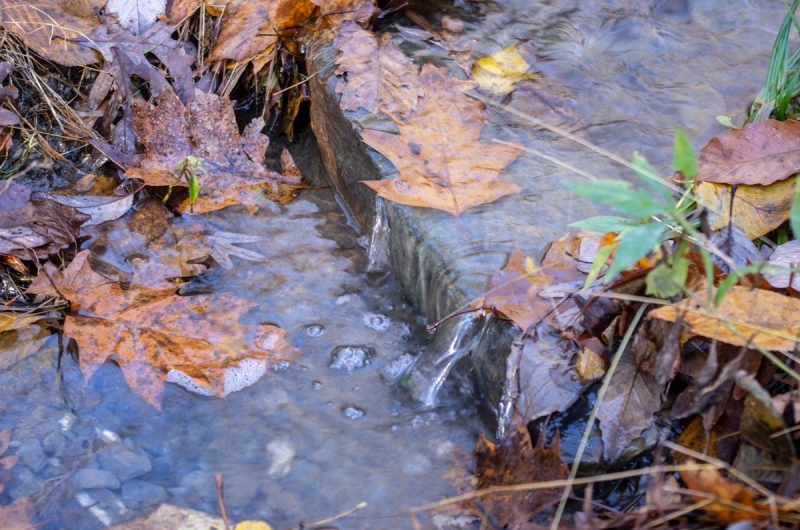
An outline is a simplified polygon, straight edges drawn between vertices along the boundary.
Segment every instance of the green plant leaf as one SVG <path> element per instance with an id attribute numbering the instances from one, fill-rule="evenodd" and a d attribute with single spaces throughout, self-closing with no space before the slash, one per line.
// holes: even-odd
<path id="1" fill-rule="evenodd" d="M 626 218 L 615 216 L 596 216 L 572 223 L 569 225 L 584 230 L 603 233 L 614 232 L 619 232 L 636 224 L 635 222 Z"/>
<path id="2" fill-rule="evenodd" d="M 688 138 L 682 130 L 678 129 L 675 131 L 674 146 L 673 165 L 675 169 L 683 174 L 685 180 L 683 184 L 687 187 L 691 185 L 691 181 L 697 174 L 698 170 L 696 157 L 691 143 Z"/>
<path id="3" fill-rule="evenodd" d="M 615 251 L 613 263 L 606 277 L 606 281 L 608 281 L 619 273 L 631 267 L 640 259 L 650 253 L 656 245 L 660 243 L 666 231 L 667 226 L 659 221 L 642 225 L 624 233 L 618 238 L 619 242 Z"/>
<path id="4" fill-rule="evenodd" d="M 731 128 L 735 128 L 735 125 L 734 125 L 731 117 L 726 115 L 717 115 L 716 118 L 717 122 L 726 127 Z"/>
<path id="5" fill-rule="evenodd" d="M 666 213 L 667 207 L 654 199 L 653 195 L 645 190 L 632 188 L 631 183 L 622 180 L 603 179 L 585 183 L 565 183 L 570 190 L 595 202 L 609 205 L 616 211 L 622 214 L 642 219 Z"/>
<path id="6" fill-rule="evenodd" d="M 664 298 L 671 298 L 682 293 L 688 276 L 689 261 L 679 252 L 675 258 L 675 262 L 671 265 L 664 263 L 660 264 L 648 273 L 646 280 L 646 293 Z"/>
<path id="7" fill-rule="evenodd" d="M 199 193 L 199 184 L 196 176 L 193 171 L 189 172 L 188 181 L 188 186 L 189 202 L 192 206 L 196 201 L 198 197 Z"/>
<path id="8" fill-rule="evenodd" d="M 599 276 L 602 269 L 608 260 L 614 248 L 613 243 L 608 245 L 602 246 L 598 249 L 584 285 L 584 289 L 588 288 Z"/>

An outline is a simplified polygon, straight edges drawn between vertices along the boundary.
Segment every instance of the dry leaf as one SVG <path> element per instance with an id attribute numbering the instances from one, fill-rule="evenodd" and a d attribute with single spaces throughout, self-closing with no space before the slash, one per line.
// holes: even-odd
<path id="1" fill-rule="evenodd" d="M 800 171 L 800 122 L 792 120 L 781 121 L 769 119 L 761 122 L 751 123 L 740 129 L 728 129 L 724 135 L 712 139 L 698 154 L 698 171 L 697 180 L 701 181 L 737 185 L 758 185 L 767 186 L 777 181 L 783 180 Z"/>
<path id="2" fill-rule="evenodd" d="M 155 407 L 159 407 L 165 380 L 169 371 L 181 371 L 199 387 L 218 395 L 226 394 L 224 375 L 226 369 L 237 366 L 244 360 L 260 360 L 269 364 L 293 358 L 298 353 L 285 341 L 283 330 L 272 325 L 245 326 L 238 320 L 257 304 L 224 293 L 183 297 L 166 290 L 133 285 L 127 290 L 91 269 L 90 251 L 82 251 L 62 273 L 49 263 L 44 266 L 46 274 L 38 276 L 28 292 L 52 295 L 61 294 L 69 300 L 72 308 L 64 323 L 64 333 L 78 343 L 81 371 L 88 380 L 102 364 L 114 356 L 130 387 Z"/>
<path id="3" fill-rule="evenodd" d="M 46 198 L 32 195 L 30 188 L 12 181 L 0 184 L 0 255 L 12 255 L 23 259 L 44 258 L 62 249 L 76 245 L 76 237 L 82 223 L 89 219 L 89 216 L 81 213 L 69 206 L 63 205 Z"/>
<path id="4" fill-rule="evenodd" d="M 180 179 L 176 171 L 179 162 L 190 156 L 201 158 L 202 166 L 197 172 L 199 195 L 193 206 L 194 213 L 205 213 L 236 204 L 256 206 L 262 202 L 264 193 L 277 193 L 277 183 L 283 180 L 281 176 L 266 169 L 263 162 L 269 139 L 259 132 L 264 124 L 261 118 L 255 120 L 246 127 L 243 136 L 239 132 L 230 100 L 198 90 L 188 107 L 184 106 L 172 91 L 168 90 L 162 94 L 157 107 L 138 99 L 134 104 L 136 115 L 136 131 L 145 147 L 146 157 L 139 165 L 127 169 L 126 177 L 140 179 L 150 186 L 187 186 L 186 179 Z M 178 209 L 184 211 L 189 209 L 189 202 L 187 198 Z"/>
<path id="5" fill-rule="evenodd" d="M 40 527 L 32 521 L 35 514 L 35 506 L 32 500 L 28 497 L 23 497 L 16 500 L 9 505 L 4 506 L 0 506 L 0 527 L 4 530 L 36 530 Z"/>
<path id="6" fill-rule="evenodd" d="M 688 469 L 680 472 L 682 479 L 690 490 L 710 494 L 720 500 L 704 506 L 704 510 L 718 520 L 727 523 L 748 519 L 761 520 L 768 518 L 770 514 L 769 506 L 764 503 L 755 501 L 759 495 L 743 484 L 729 481 L 723 477 L 719 470 L 713 469 L 692 470 Z M 722 501 L 727 501 L 748 507 L 753 510 L 743 510 Z M 696 496 L 696 501 L 705 500 L 707 496 Z M 690 459 L 689 464 L 694 463 Z"/>
<path id="7" fill-rule="evenodd" d="M 339 82 L 335 90 L 342 95 L 340 105 L 344 110 L 353 111 L 363 108 L 372 113 L 384 112 L 399 119 L 405 119 L 416 109 L 418 98 L 424 95 L 417 80 L 417 67 L 410 58 L 405 55 L 393 41 L 389 33 L 375 34 L 358 26 L 355 22 L 346 22 L 337 32 L 334 45 L 341 53 L 336 60 L 337 68 L 336 75 L 346 75 L 346 82 Z"/>
<path id="8" fill-rule="evenodd" d="M 770 256 L 766 267 L 763 272 L 764 279 L 773 287 L 779 289 L 787 288 L 791 285 L 793 289 L 800 291 L 800 272 L 794 272 L 792 269 L 800 271 L 800 240 L 792 240 L 782 245 L 778 246 Z"/>
<path id="9" fill-rule="evenodd" d="M 605 373 L 605 362 L 603 358 L 589 348 L 582 348 L 576 360 L 575 366 L 582 382 L 585 384 L 601 379 Z"/>
<path id="10" fill-rule="evenodd" d="M 718 307 L 708 310 L 691 299 L 685 299 L 677 304 L 660 307 L 649 312 L 648 317 L 674 322 L 682 317 L 692 333 L 737 346 L 761 347 L 767 350 L 795 350 L 800 334 L 800 321 L 797 317 L 800 312 L 800 299 L 791 298 L 775 292 L 738 286 L 734 286 L 726 293 Z M 731 325 L 731 330 L 725 324 Z"/>
<path id="11" fill-rule="evenodd" d="M 320 8 L 320 20 L 327 26 L 339 26 L 345 22 L 351 20 L 363 27 L 367 27 L 373 17 L 377 15 L 380 11 L 375 5 L 375 0 L 310 0 Z"/>
<path id="12" fill-rule="evenodd" d="M 733 204 L 733 223 L 741 229 L 749 238 L 754 239 L 771 231 L 783 224 L 789 217 L 796 178 L 780 180 L 768 186 L 752 185 L 738 185 Z M 731 207 L 730 200 L 731 187 L 726 184 L 719 184 L 708 182 L 701 182 L 695 186 L 696 197 L 709 211 L 709 220 L 712 230 L 722 229 L 729 224 Z"/>
<path id="13" fill-rule="evenodd" d="M 519 416 L 515 415 L 509 428 L 509 436 L 498 446 L 489 440 L 481 433 L 476 446 L 476 470 L 477 490 L 495 486 L 561 480 L 567 477 L 568 471 L 560 456 L 560 438 L 556 436 L 549 447 L 544 446 L 544 432 L 534 448 L 526 425 Z M 561 490 L 555 489 L 546 490 L 542 489 L 505 494 L 500 494 L 484 497 L 489 511 L 499 523 L 498 528 L 527 528 L 528 521 L 539 512 L 559 499 Z"/>
<path id="14" fill-rule="evenodd" d="M 23 2 L 16 0 L 0 0 L 0 26 L 21 39 L 24 44 L 43 57 L 66 66 L 84 66 L 98 62 L 100 56 L 92 49 L 82 46 L 79 42 L 88 43 L 89 34 L 100 25 L 101 21 L 97 14 L 86 9 L 76 9 L 76 5 L 81 3 L 68 0 L 38 0 Z"/>
<path id="15" fill-rule="evenodd" d="M 457 216 L 472 207 L 490 202 L 521 190 L 517 185 L 498 180 L 499 173 L 517 157 L 519 150 L 499 144 L 481 145 L 480 132 L 486 118 L 484 105 L 462 93 L 475 86 L 473 82 L 458 80 L 447 75 L 445 70 L 426 63 L 418 78 L 425 95 L 419 100 L 417 110 L 408 121 L 399 123 L 399 135 L 369 130 L 362 131 L 362 137 L 367 144 L 391 160 L 401 175 L 397 178 L 364 182 L 384 198 L 407 205 L 439 209 Z"/>
<path id="16" fill-rule="evenodd" d="M 121 26 L 130 31 L 135 35 L 138 35 L 155 23 L 159 16 L 165 12 L 167 0 L 108 0 L 105 9 L 106 13 L 115 14 Z"/>

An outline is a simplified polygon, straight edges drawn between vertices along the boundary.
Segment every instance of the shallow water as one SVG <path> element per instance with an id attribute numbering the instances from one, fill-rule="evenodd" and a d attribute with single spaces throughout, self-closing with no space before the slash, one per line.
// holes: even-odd
<path id="1" fill-rule="evenodd" d="M 305 354 L 293 364 L 270 372 L 258 383 L 223 399 L 203 397 L 168 384 L 161 413 L 129 391 L 117 366 L 109 362 L 85 385 L 72 357 L 63 357 L 61 373 L 57 372 L 58 338 L 43 331 L 37 353 L 0 374 L 0 428 L 14 428 L 12 451 L 23 454 L 5 494 L 13 498 L 31 494 L 37 501 L 39 522 L 46 528 L 96 528 L 143 513 L 156 499 L 217 514 L 214 473 L 223 473 L 227 511 L 233 520 L 248 518 L 267 520 L 277 528 L 338 514 L 363 501 L 370 505 L 344 523 L 347 528 L 406 528 L 409 506 L 439 499 L 455 491 L 442 475 L 452 467 L 455 449 L 471 449 L 478 427 L 472 407 L 465 404 L 426 412 L 416 410 L 395 386 L 405 366 L 426 347 L 428 335 L 389 277 L 373 285 L 364 276 L 367 254 L 326 192 L 307 192 L 289 205 L 252 214 L 234 208 L 208 217 L 213 230 L 261 236 L 263 241 L 242 245 L 264 256 L 264 263 L 234 259 L 233 270 L 210 269 L 199 289 L 235 293 L 260 303 L 250 319 L 277 323 L 287 330 L 287 338 Z M 121 487 L 85 489 L 73 473 L 84 468 L 109 468 L 122 480 Z M 126 247 L 120 233 L 113 231 L 116 250 L 93 243 L 107 260 Z M 110 461 L 122 452 L 122 468 Z"/>

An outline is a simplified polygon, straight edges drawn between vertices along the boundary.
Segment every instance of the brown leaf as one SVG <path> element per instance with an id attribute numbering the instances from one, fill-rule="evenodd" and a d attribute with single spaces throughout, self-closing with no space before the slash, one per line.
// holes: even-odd
<path id="1" fill-rule="evenodd" d="M 336 60 L 337 67 L 336 74 L 346 76 L 346 82 L 339 82 L 335 90 L 342 95 L 340 105 L 344 110 L 353 111 L 363 108 L 374 114 L 383 112 L 400 119 L 405 119 L 415 110 L 418 100 L 423 94 L 417 79 L 418 71 L 413 61 L 400 50 L 389 33 L 376 34 L 360 27 L 354 22 L 346 22 L 337 32 L 333 45 L 342 53 Z"/>
<path id="2" fill-rule="evenodd" d="M 475 449 L 477 462 L 475 475 L 478 489 L 483 489 L 494 486 L 521 484 L 566 479 L 568 471 L 560 456 L 560 438 L 556 436 L 549 447 L 544 446 L 544 434 L 540 435 L 539 440 L 534 448 L 526 425 L 519 416 L 515 415 L 509 429 L 509 435 L 499 446 L 491 442 L 481 433 Z M 489 512 L 495 517 L 501 528 L 525 528 L 531 518 L 549 505 L 558 501 L 560 493 L 558 489 L 544 489 L 502 494 L 497 494 L 485 497 Z"/>
<path id="3" fill-rule="evenodd" d="M 792 120 L 781 121 L 770 119 L 762 122 L 750 123 L 739 129 L 728 129 L 724 135 L 712 139 L 698 154 L 698 171 L 697 180 L 735 185 L 768 185 L 787 178 L 800 170 L 800 122 Z"/>
<path id="4" fill-rule="evenodd" d="M 69 0 L 38 0 L 23 2 L 16 0 L 0 0 L 0 26 L 21 39 L 24 44 L 43 57 L 66 66 L 84 66 L 98 62 L 99 56 L 95 51 L 78 43 L 88 41 L 87 37 L 101 22 L 97 14 L 74 8 L 82 3 Z"/>
<path id="5" fill-rule="evenodd" d="M 259 132 L 265 123 L 261 118 L 253 121 L 246 128 L 243 135 L 239 134 L 232 106 L 228 99 L 198 91 L 188 107 L 184 106 L 170 89 L 162 94 L 157 107 L 138 99 L 134 104 L 136 116 L 136 131 L 145 147 L 145 159 L 137 166 L 127 168 L 126 177 L 140 179 L 150 186 L 188 186 L 185 179 L 180 180 L 176 171 L 179 162 L 190 156 L 202 159 L 202 167 L 198 170 L 199 196 L 193 207 L 194 213 L 205 213 L 236 204 L 256 206 L 263 202 L 264 193 L 276 193 L 281 176 L 266 169 L 262 164 L 269 139 Z M 187 198 L 178 208 L 182 211 L 189 210 L 189 202 Z"/>
<path id="6" fill-rule="evenodd" d="M 28 497 L 23 497 L 16 500 L 9 505 L 4 506 L 0 506 L 0 520 L 3 530 L 36 530 L 39 526 L 32 521 L 35 514 L 35 507 L 33 501 Z"/>
<path id="7" fill-rule="evenodd" d="M 509 260 L 504 268 L 495 272 L 488 287 L 486 295 L 481 299 L 474 302 L 471 307 L 492 309 L 504 317 L 512 321 L 522 330 L 542 319 L 557 312 L 563 312 L 574 306 L 572 300 L 557 306 L 558 301 L 548 298 L 539 297 L 539 293 L 551 285 L 584 278 L 584 274 L 578 270 L 579 263 L 570 256 L 575 241 L 571 235 L 553 243 L 542 263 L 542 267 L 537 267 L 531 258 L 524 256 L 518 248 L 509 255 Z"/>
<path id="8" fill-rule="evenodd" d="M 44 258 L 64 248 L 75 245 L 77 234 L 82 223 L 90 218 L 72 208 L 47 199 L 33 196 L 29 188 L 11 181 L 0 184 L 0 255 L 13 255 L 23 259 Z"/>
<path id="9" fill-rule="evenodd" d="M 222 519 L 199 511 L 167 504 L 162 504 L 146 517 L 138 518 L 134 520 L 109 527 L 109 530 L 140 530 L 169 529 L 199 530 L 222 529 L 226 526 Z"/>
<path id="10" fill-rule="evenodd" d="M 705 512 L 722 522 L 726 523 L 750 519 L 760 520 L 767 519 L 770 515 L 770 509 L 765 503 L 757 502 L 758 494 L 743 484 L 730 481 L 724 478 L 719 470 L 711 469 L 693 470 L 689 469 L 680 472 L 682 479 L 690 490 L 703 493 L 710 494 L 719 499 L 704 507 Z M 743 510 L 728 503 L 734 503 L 748 507 L 753 510 Z M 696 500 L 700 501 L 706 499 L 706 496 L 695 496 Z"/>
<path id="11" fill-rule="evenodd" d="M 655 318 L 673 322 L 682 316 L 692 333 L 737 346 L 755 346 L 770 350 L 792 350 L 796 347 L 800 330 L 800 321 L 797 317 L 800 312 L 800 299 L 791 298 L 775 292 L 738 286 L 734 286 L 724 296 L 719 306 L 713 309 L 706 309 L 691 299 L 686 299 L 676 304 L 658 308 L 649 312 L 648 318 Z M 728 328 L 725 324 L 730 325 L 734 331 Z"/>
<path id="12" fill-rule="evenodd" d="M 320 8 L 320 18 L 327 26 L 339 26 L 346 21 L 352 20 L 361 26 L 366 28 L 369 24 L 372 18 L 377 15 L 380 11 L 375 5 L 375 0 L 310 0 Z"/>
<path id="13" fill-rule="evenodd" d="M 660 390 L 653 377 L 644 373 L 636 366 L 632 355 L 624 355 L 611 378 L 606 395 L 599 407 L 597 416 L 600 423 L 605 460 L 610 463 L 615 461 L 631 443 L 638 439 L 644 431 L 653 424 L 655 414 L 661 407 Z"/>
<path id="14" fill-rule="evenodd" d="M 772 287 L 780 289 L 787 288 L 791 285 L 793 289 L 800 291 L 800 273 L 791 271 L 791 269 L 800 269 L 800 240 L 795 239 L 779 246 L 775 250 L 770 256 L 764 271 L 764 278 Z"/>
<path id="15" fill-rule="evenodd" d="M 475 86 L 473 82 L 459 80 L 448 76 L 445 71 L 427 63 L 422 69 L 418 80 L 425 94 L 420 100 L 416 112 L 405 122 L 398 123 L 399 135 L 369 130 L 362 131 L 362 137 L 367 144 L 391 160 L 401 175 L 397 178 L 364 182 L 384 198 L 407 205 L 439 209 L 457 216 L 474 206 L 491 202 L 504 196 L 522 191 L 518 186 L 498 179 L 500 172 L 517 157 L 519 150 L 498 144 L 481 145 L 480 133 L 487 116 L 483 104 L 466 96 L 463 92 Z"/>
<path id="16" fill-rule="evenodd" d="M 796 178 L 789 178 L 774 183 L 769 186 L 756 185 L 752 186 L 742 185 L 738 186 L 733 203 L 733 223 L 741 229 L 749 238 L 754 239 L 772 231 L 789 219 Z M 731 185 L 708 182 L 701 182 L 694 187 L 698 201 L 709 210 L 709 220 L 712 230 L 718 230 L 727 226 L 730 220 L 731 202 Z"/>
<path id="17" fill-rule="evenodd" d="M 81 371 L 88 380 L 101 364 L 114 357 L 131 389 L 140 394 L 145 401 L 158 408 L 167 374 L 173 370 L 182 372 L 199 387 L 218 395 L 225 395 L 224 371 L 247 359 L 261 360 L 269 364 L 293 358 L 298 352 L 285 341 L 283 330 L 271 325 L 246 326 L 238 321 L 257 304 L 224 293 L 186 297 L 178 296 L 167 290 L 135 285 L 126 290 L 92 269 L 89 251 L 81 251 L 63 273 L 48 263 L 45 267 L 46 274 L 36 278 L 28 292 L 46 294 L 63 293 L 71 301 L 72 309 L 64 324 L 64 333 L 78 343 Z"/>

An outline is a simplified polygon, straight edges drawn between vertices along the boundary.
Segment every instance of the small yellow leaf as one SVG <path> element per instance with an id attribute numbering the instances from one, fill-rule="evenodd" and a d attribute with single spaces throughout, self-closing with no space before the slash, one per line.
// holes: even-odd
<path id="1" fill-rule="evenodd" d="M 538 270 L 530 256 L 526 256 L 525 261 L 525 272 L 528 274 L 534 274 L 538 272 Z"/>
<path id="2" fill-rule="evenodd" d="M 479 85 L 483 89 L 499 95 L 503 95 L 511 92 L 515 84 L 520 80 L 536 78 L 536 74 L 529 72 L 529 65 L 518 49 L 518 45 L 514 44 L 490 55 L 481 58 L 475 61 L 472 68 L 472 77 Z"/>
<path id="3" fill-rule="evenodd" d="M 242 521 L 235 526 L 234 530 L 272 530 L 272 527 L 268 524 L 264 522 L 258 521 Z"/>
<path id="4" fill-rule="evenodd" d="M 585 384 L 598 380 L 603 377 L 605 370 L 605 363 L 602 357 L 588 348 L 583 348 L 579 354 L 576 363 L 576 369 L 582 382 Z"/>

